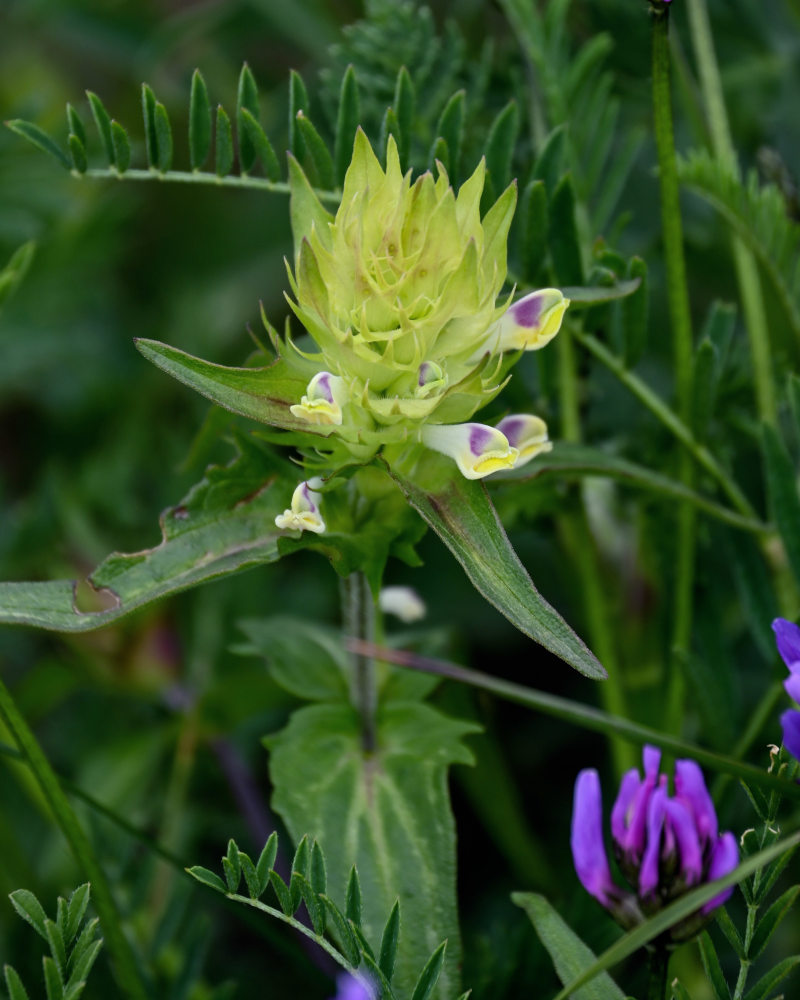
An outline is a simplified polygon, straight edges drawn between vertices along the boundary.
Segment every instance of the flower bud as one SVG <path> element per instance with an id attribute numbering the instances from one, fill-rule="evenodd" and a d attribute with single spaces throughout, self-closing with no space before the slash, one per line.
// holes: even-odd
<path id="1" fill-rule="evenodd" d="M 310 531 L 317 534 L 321 534 L 327 529 L 319 509 L 320 495 L 313 487 L 320 484 L 319 480 L 313 479 L 308 481 L 301 482 L 294 491 L 291 502 L 291 506 L 275 518 L 275 523 L 278 528 L 286 530 Z"/>
<path id="2" fill-rule="evenodd" d="M 468 479 L 479 479 L 501 470 L 513 467 L 519 455 L 518 449 L 511 446 L 503 433 L 495 428 L 477 423 L 450 425 L 427 425 L 422 428 L 421 440 L 427 447 L 453 458 L 462 474 Z"/>

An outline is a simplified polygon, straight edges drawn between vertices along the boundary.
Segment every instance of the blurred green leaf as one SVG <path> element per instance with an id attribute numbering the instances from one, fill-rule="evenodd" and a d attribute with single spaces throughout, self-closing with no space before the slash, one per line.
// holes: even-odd
<path id="1" fill-rule="evenodd" d="M 13 119 L 5 123 L 8 128 L 15 133 L 27 139 L 40 149 L 53 157 L 66 169 L 70 169 L 70 160 L 63 151 L 54 141 L 51 137 L 35 124 L 19 119 Z"/>
<path id="2" fill-rule="evenodd" d="M 256 156 L 261 160 L 266 175 L 269 180 L 276 181 L 280 180 L 280 168 L 278 160 L 271 143 L 263 130 L 248 109 L 244 108 L 239 112 L 240 126 L 248 135 Z"/>
<path id="3" fill-rule="evenodd" d="M 211 146 L 212 115 L 206 83 L 199 69 L 195 69 L 192 76 L 190 100 L 189 123 L 189 141 L 190 163 L 192 170 L 200 170 L 206 162 Z"/>
<path id="4" fill-rule="evenodd" d="M 92 115 L 106 155 L 109 167 L 116 164 L 115 153 L 111 129 L 111 119 L 100 97 L 87 89 L 86 96 L 89 101 Z"/>
<path id="5" fill-rule="evenodd" d="M 218 105 L 216 116 L 216 146 L 215 169 L 217 176 L 223 177 L 230 173 L 233 165 L 234 151 L 231 125 L 230 120 L 222 105 Z"/>
<path id="6" fill-rule="evenodd" d="M 36 242 L 31 240 L 16 249 L 0 272 L 0 310 L 10 300 L 25 277 L 30 267 L 36 251 Z"/>
<path id="7" fill-rule="evenodd" d="M 145 83 L 142 86 L 142 109 L 145 139 L 145 144 L 148 166 L 152 168 L 158 166 L 159 157 L 158 136 L 156 121 L 156 98 L 151 87 Z"/>
<path id="8" fill-rule="evenodd" d="M 335 174 L 335 182 L 341 186 L 351 159 L 356 131 L 360 122 L 359 91 L 355 72 L 353 66 L 349 64 L 343 75 L 339 97 L 334 148 Z"/>
<path id="9" fill-rule="evenodd" d="M 512 99 L 497 116 L 491 126 L 486 143 L 485 153 L 487 170 L 491 178 L 495 191 L 502 191 L 507 185 L 511 176 L 511 163 L 519 127 L 519 112 L 517 102 Z"/>
<path id="10" fill-rule="evenodd" d="M 765 469 L 766 486 L 771 510 L 786 551 L 787 558 L 797 580 L 800 581 L 800 497 L 798 493 L 798 473 L 778 432 L 774 427 L 764 424 L 762 428 L 762 447 Z"/>
<path id="11" fill-rule="evenodd" d="M 112 120 L 110 124 L 115 164 L 119 173 L 122 174 L 129 168 L 131 157 L 131 150 L 127 134 L 124 128 L 116 121 Z"/>
<path id="12" fill-rule="evenodd" d="M 567 173 L 557 185 L 550 202 L 548 236 L 551 256 L 556 275 L 560 284 L 582 286 L 584 280 L 581 247 L 577 229 L 575 194 L 571 177 Z"/>
<path id="13" fill-rule="evenodd" d="M 257 85 L 249 65 L 245 62 L 242 67 L 239 78 L 237 96 L 237 130 L 240 171 L 245 174 L 251 171 L 256 161 L 257 151 L 250 134 L 250 130 L 244 126 L 242 114 L 244 110 L 248 111 L 254 121 L 258 123 L 259 113 L 259 102 Z"/>

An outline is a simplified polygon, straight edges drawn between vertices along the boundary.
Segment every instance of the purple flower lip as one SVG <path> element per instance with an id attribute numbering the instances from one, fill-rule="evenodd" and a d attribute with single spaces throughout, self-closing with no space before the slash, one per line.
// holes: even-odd
<path id="1" fill-rule="evenodd" d="M 600 782 L 595 769 L 582 770 L 576 779 L 571 832 L 571 845 L 576 873 L 583 886 L 627 929 L 693 887 L 724 877 L 737 867 L 739 855 L 736 837 L 731 833 L 719 834 L 716 814 L 699 766 L 692 760 L 677 760 L 675 767 L 675 795 L 669 795 L 667 776 L 659 773 L 661 751 L 653 747 L 643 748 L 644 778 L 637 769 L 625 773 L 610 817 L 614 853 L 630 888 L 622 889 L 614 882 L 604 844 Z M 709 913 L 729 898 L 732 888 L 721 893 L 670 931 L 674 940 L 683 940 L 700 929 Z M 795 731 L 800 751 L 800 711 L 795 711 L 784 724 Z"/>

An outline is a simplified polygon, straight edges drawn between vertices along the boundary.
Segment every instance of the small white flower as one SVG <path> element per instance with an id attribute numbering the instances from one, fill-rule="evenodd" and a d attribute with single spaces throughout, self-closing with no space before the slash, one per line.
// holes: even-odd
<path id="1" fill-rule="evenodd" d="M 513 350 L 537 350 L 544 346 L 557 335 L 560 329 L 563 316 L 570 302 L 559 289 L 545 288 L 533 292 L 513 304 L 501 318 L 487 341 L 487 346 L 495 353 Z"/>
<path id="2" fill-rule="evenodd" d="M 478 423 L 469 423 L 446 425 L 426 425 L 421 430 L 421 440 L 427 447 L 453 458 L 462 474 L 468 479 L 479 479 L 501 470 L 514 467 L 520 453 L 516 447 L 512 447 L 504 434 L 495 428 Z"/>
<path id="3" fill-rule="evenodd" d="M 321 516 L 319 508 L 320 495 L 313 487 L 319 484 L 319 480 L 302 481 L 296 488 L 293 494 L 290 507 L 275 518 L 275 525 L 282 530 L 310 531 L 319 534 L 323 533 L 326 529 L 325 523 Z"/>
<path id="4" fill-rule="evenodd" d="M 313 424 L 338 426 L 342 424 L 342 408 L 348 400 L 348 394 L 345 382 L 342 378 L 322 370 L 312 378 L 307 387 L 306 394 L 302 396 L 300 404 L 295 404 L 290 407 L 292 414 Z"/>
<path id="5" fill-rule="evenodd" d="M 406 586 L 388 586 L 381 590 L 379 596 L 379 608 L 385 613 L 392 614 L 405 623 L 413 623 L 424 618 L 427 610 L 425 604 L 414 589 Z"/>
<path id="6" fill-rule="evenodd" d="M 522 466 L 541 453 L 551 451 L 552 445 L 548 439 L 547 427 L 544 421 L 537 416 L 525 414 L 509 415 L 498 423 L 497 429 L 505 435 L 511 446 L 519 449 L 519 455 L 515 463 L 515 467 Z"/>

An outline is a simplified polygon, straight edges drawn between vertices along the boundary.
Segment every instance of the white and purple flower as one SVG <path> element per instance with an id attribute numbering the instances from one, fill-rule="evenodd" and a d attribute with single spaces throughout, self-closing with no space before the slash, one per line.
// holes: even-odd
<path id="1" fill-rule="evenodd" d="M 318 534 L 324 533 L 327 527 L 321 515 L 319 506 L 322 495 L 315 488 L 321 486 L 321 481 L 316 478 L 311 480 L 301 482 L 295 489 L 291 501 L 291 506 L 275 518 L 275 525 L 282 530 L 309 531 Z"/>

